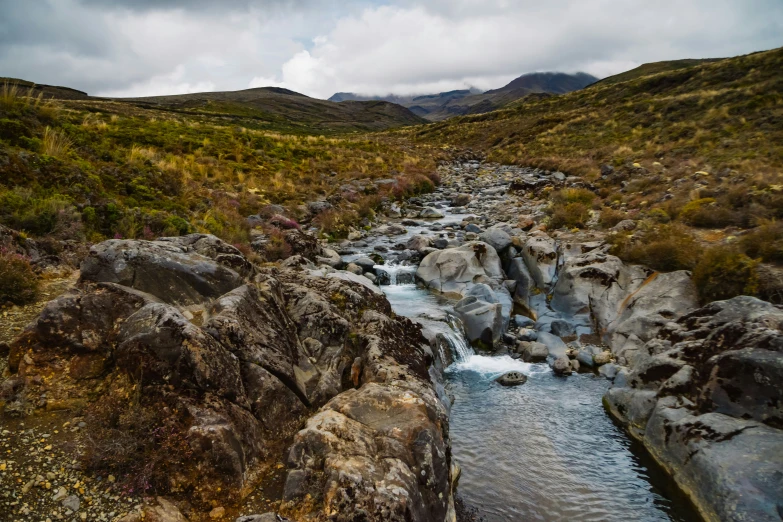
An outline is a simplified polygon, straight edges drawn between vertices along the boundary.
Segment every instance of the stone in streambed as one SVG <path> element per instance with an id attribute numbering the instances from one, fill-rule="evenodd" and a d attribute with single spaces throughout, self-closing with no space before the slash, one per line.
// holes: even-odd
<path id="1" fill-rule="evenodd" d="M 552 368 L 553 372 L 557 375 L 569 375 L 572 373 L 572 369 L 571 362 L 568 358 L 564 356 L 556 359 L 552 364 Z"/>
<path id="2" fill-rule="evenodd" d="M 511 371 L 495 379 L 495 381 L 504 386 L 515 386 L 523 384 L 527 381 L 527 377 L 523 374 L 521 372 Z"/>
<path id="3" fill-rule="evenodd" d="M 474 296 L 469 296 L 459 301 L 454 307 L 455 312 L 462 322 L 464 326 L 466 335 L 471 343 L 481 342 L 486 345 L 491 346 L 500 339 L 502 332 L 502 326 L 503 322 L 501 305 L 496 303 L 489 303 L 480 300 Z"/>

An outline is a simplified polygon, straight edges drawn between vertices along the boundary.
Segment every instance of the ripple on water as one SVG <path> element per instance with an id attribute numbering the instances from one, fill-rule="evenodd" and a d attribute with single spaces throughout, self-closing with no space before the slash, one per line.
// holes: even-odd
<path id="1" fill-rule="evenodd" d="M 494 357 L 474 356 L 449 368 L 447 376 L 456 399 L 452 409 L 450 427 L 454 454 L 463 469 L 459 487 L 460 495 L 489 521 L 504 520 L 633 521 L 683 520 L 672 514 L 671 503 L 654 490 L 644 468 L 630 451 L 628 440 L 603 412 L 600 400 L 608 385 L 606 381 L 589 374 L 575 375 L 567 379 L 555 377 L 545 364 L 528 364 L 506 356 Z M 495 385 L 491 379 L 510 370 L 522 371 L 530 377 L 525 385 L 511 388 Z"/>

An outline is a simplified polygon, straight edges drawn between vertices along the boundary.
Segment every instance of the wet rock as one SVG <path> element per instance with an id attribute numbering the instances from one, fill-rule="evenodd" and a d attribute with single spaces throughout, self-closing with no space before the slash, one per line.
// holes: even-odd
<path id="1" fill-rule="evenodd" d="M 572 372 L 571 361 L 566 357 L 559 357 L 553 361 L 552 366 L 553 372 L 557 375 L 570 375 Z"/>
<path id="2" fill-rule="evenodd" d="M 575 334 L 575 329 L 573 325 L 569 322 L 564 320 L 553 320 L 550 324 L 551 333 L 559 337 L 566 337 L 571 336 Z"/>
<path id="3" fill-rule="evenodd" d="M 460 247 L 437 251 L 429 254 L 423 259 L 416 273 L 416 278 L 426 286 L 444 293 L 462 295 L 475 283 L 482 279 L 499 282 L 505 279 L 497 253 L 491 246 L 481 242 L 473 242 Z"/>
<path id="4" fill-rule="evenodd" d="M 611 363 L 607 363 L 599 367 L 598 373 L 606 378 L 611 381 L 614 380 L 619 368 L 616 364 Z"/>
<path id="5" fill-rule="evenodd" d="M 480 300 L 474 296 L 470 296 L 464 298 L 454 305 L 455 314 L 459 317 L 464 326 L 466 335 L 468 339 L 471 343 L 480 342 L 488 346 L 494 345 L 501 337 L 503 321 L 502 314 L 501 305 L 496 303 L 489 303 Z"/>
<path id="6" fill-rule="evenodd" d="M 543 344 L 547 347 L 549 354 L 556 358 L 558 358 L 566 356 L 566 351 L 567 347 L 563 340 L 556 336 L 546 332 L 538 331 L 537 341 Z"/>
<path id="7" fill-rule="evenodd" d="M 479 226 L 474 223 L 469 223 L 464 228 L 465 232 L 477 234 L 480 234 L 484 231 Z"/>
<path id="8" fill-rule="evenodd" d="M 503 251 L 511 245 L 511 236 L 504 231 L 498 228 L 491 228 L 479 235 L 480 240 L 490 245 L 499 253 Z"/>
<path id="9" fill-rule="evenodd" d="M 522 252 L 525 263 L 538 288 L 543 290 L 548 289 L 555 277 L 557 265 L 557 252 L 555 240 L 547 236 L 535 236 L 530 238 L 525 242 Z"/>
<path id="10" fill-rule="evenodd" d="M 517 386 L 523 384 L 527 381 L 527 377 L 521 372 L 512 371 L 506 373 L 495 379 L 496 382 L 503 386 Z"/>
<path id="11" fill-rule="evenodd" d="M 548 348 L 543 344 L 535 341 L 529 342 L 525 341 L 521 341 L 518 346 L 518 351 L 520 351 L 525 362 L 532 362 L 532 363 L 545 361 L 549 354 Z"/>

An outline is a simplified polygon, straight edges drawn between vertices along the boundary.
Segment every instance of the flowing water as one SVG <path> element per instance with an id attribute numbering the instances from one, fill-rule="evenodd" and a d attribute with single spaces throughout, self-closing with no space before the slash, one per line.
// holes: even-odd
<path id="1" fill-rule="evenodd" d="M 633 521 L 698 520 L 685 504 L 672 501 L 661 488 L 667 487 L 665 477 L 653 475 L 625 433 L 613 423 L 602 408 L 601 399 L 610 383 L 601 376 L 583 373 L 564 378 L 555 376 L 546 364 L 529 364 L 506 356 L 486 356 L 473 353 L 450 313 L 453 301 L 411 284 L 381 286 L 396 313 L 419 322 L 432 333 L 442 333 L 449 339 L 455 361 L 446 371 L 447 390 L 455 399 L 451 409 L 450 428 L 454 456 L 463 469 L 457 492 L 485 521 Z M 528 375 L 527 384 L 506 388 L 494 383 L 495 378 L 513 369 Z M 394 284 L 400 271 L 413 271 L 416 267 L 384 266 Z M 393 242 L 404 242 L 406 238 L 397 237 Z M 419 231 L 410 229 L 408 236 Z"/>

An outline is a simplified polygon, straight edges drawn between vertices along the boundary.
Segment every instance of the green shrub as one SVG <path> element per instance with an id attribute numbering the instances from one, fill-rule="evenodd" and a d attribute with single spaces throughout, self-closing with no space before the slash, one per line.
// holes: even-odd
<path id="1" fill-rule="evenodd" d="M 653 208 L 647 213 L 647 217 L 653 221 L 657 223 L 665 224 L 670 222 L 671 218 L 665 210 L 661 208 Z"/>
<path id="2" fill-rule="evenodd" d="M 741 237 L 739 241 L 740 247 L 745 254 L 754 259 L 760 259 L 766 262 L 783 263 L 783 223 L 779 222 L 770 222 L 756 228 L 756 229 Z"/>
<path id="3" fill-rule="evenodd" d="M 563 205 L 552 205 L 548 211 L 551 217 L 549 225 L 552 229 L 564 227 L 573 228 L 581 228 L 585 226 L 590 217 L 590 208 L 585 204 L 577 202 L 574 202 Z"/>
<path id="4" fill-rule="evenodd" d="M 627 214 L 621 211 L 613 209 L 610 207 L 604 207 L 601 211 L 600 215 L 599 222 L 602 228 L 607 229 L 612 228 L 620 222 L 627 218 Z"/>
<path id="5" fill-rule="evenodd" d="M 737 215 L 731 210 L 717 204 L 715 198 L 703 198 L 688 202 L 680 211 L 679 217 L 682 221 L 692 226 L 708 228 L 729 226 L 737 223 L 738 219 Z"/>
<path id="6" fill-rule="evenodd" d="M 664 272 L 679 270 L 692 270 L 698 262 L 702 247 L 690 233 L 684 227 L 676 225 L 661 225 L 656 227 L 643 230 L 631 240 L 626 235 L 618 234 L 609 238 L 612 247 L 610 252 L 627 262 L 645 265 L 653 269 Z"/>
<path id="7" fill-rule="evenodd" d="M 39 290 L 39 282 L 37 276 L 33 271 L 28 260 L 19 255 L 0 250 L 0 305 L 7 303 L 11 303 L 17 305 L 22 305 L 33 302 L 37 299 Z"/>
<path id="8" fill-rule="evenodd" d="M 727 246 L 718 246 L 706 250 L 700 259 L 693 272 L 693 279 L 703 303 L 728 299 L 740 295 L 754 295 L 758 293 L 759 283 L 757 271 L 757 262 L 753 260 L 735 248 Z"/>
<path id="9" fill-rule="evenodd" d="M 550 202 L 547 212 L 551 217 L 549 226 L 554 229 L 563 227 L 574 228 L 581 228 L 585 226 L 590 217 L 590 208 L 596 196 L 594 193 L 588 190 L 579 188 L 568 188 L 554 192 L 549 196 Z"/>

